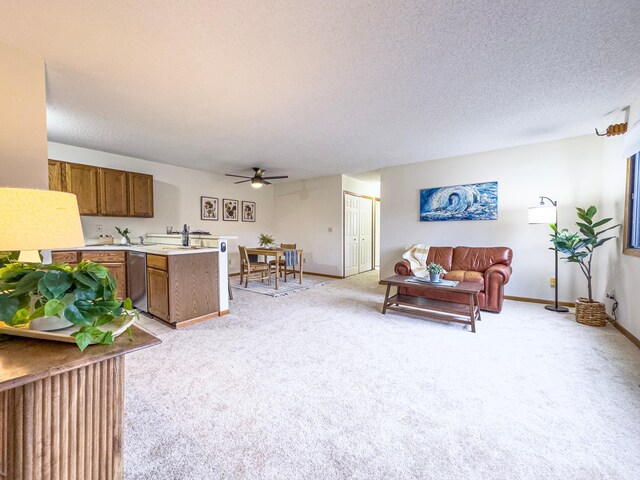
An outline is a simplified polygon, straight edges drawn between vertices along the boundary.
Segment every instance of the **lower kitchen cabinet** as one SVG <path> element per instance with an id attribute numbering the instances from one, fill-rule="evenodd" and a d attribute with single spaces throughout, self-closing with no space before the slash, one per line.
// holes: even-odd
<path id="1" fill-rule="evenodd" d="M 127 278 L 126 263 L 101 263 L 104 267 L 108 268 L 114 279 L 117 286 L 116 294 L 116 298 L 120 300 L 127 298 Z"/>
<path id="2" fill-rule="evenodd" d="M 178 328 L 219 315 L 219 299 L 218 252 L 209 253 L 193 253 L 173 255 L 147 255 L 147 271 L 148 285 L 147 292 L 148 310 L 150 314 Z"/>
<path id="3" fill-rule="evenodd" d="M 150 315 L 177 328 L 218 316 L 220 308 L 219 287 L 219 252 L 185 253 L 164 255 L 146 254 L 147 274 L 147 310 Z M 127 252 L 120 250 L 70 250 L 52 252 L 53 262 L 64 262 L 74 264 L 83 260 L 96 262 L 108 268 L 114 278 L 118 288 L 116 294 L 117 298 L 122 299 L 128 297 L 127 278 Z"/>
<path id="4" fill-rule="evenodd" d="M 169 323 L 169 277 L 167 272 L 153 268 L 148 268 L 147 271 L 148 286 L 147 291 L 148 313 Z"/>
<path id="5" fill-rule="evenodd" d="M 68 251 L 56 251 L 52 252 L 52 261 L 68 263 L 73 265 L 82 260 L 90 261 L 101 264 L 107 268 L 114 278 L 117 287 L 116 294 L 116 298 L 123 301 L 127 296 L 127 282 L 126 259 L 126 252 L 110 250 L 106 251 L 85 251 L 72 250 Z"/>

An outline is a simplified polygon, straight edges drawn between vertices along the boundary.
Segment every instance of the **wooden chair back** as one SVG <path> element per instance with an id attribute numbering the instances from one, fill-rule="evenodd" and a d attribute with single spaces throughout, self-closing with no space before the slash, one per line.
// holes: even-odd
<path id="1" fill-rule="evenodd" d="M 282 249 L 287 250 L 296 250 L 297 248 L 297 244 L 294 243 L 292 244 L 281 243 L 280 246 Z"/>
<path id="2" fill-rule="evenodd" d="M 249 260 L 247 251 L 246 246 L 238 246 L 240 254 L 241 268 L 248 267 L 250 263 Z"/>

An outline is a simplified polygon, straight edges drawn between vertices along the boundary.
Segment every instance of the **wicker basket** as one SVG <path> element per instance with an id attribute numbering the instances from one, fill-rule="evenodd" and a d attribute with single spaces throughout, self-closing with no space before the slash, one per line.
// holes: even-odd
<path id="1" fill-rule="evenodd" d="M 608 317 L 604 303 L 598 302 L 589 302 L 588 298 L 580 297 L 575 302 L 576 321 L 582 324 L 601 327 L 606 325 Z"/>

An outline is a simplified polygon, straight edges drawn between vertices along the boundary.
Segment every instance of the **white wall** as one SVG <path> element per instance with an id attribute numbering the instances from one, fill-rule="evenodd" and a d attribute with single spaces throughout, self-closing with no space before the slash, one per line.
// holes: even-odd
<path id="1" fill-rule="evenodd" d="M 604 301 L 606 293 L 613 293 L 619 304 L 617 315 L 619 323 L 636 337 L 640 339 L 640 298 L 638 294 L 638 285 L 640 285 L 640 257 L 621 254 L 624 244 L 621 227 L 619 233 L 619 238 L 606 244 L 597 252 L 598 260 L 595 281 L 595 295 L 598 300 Z M 602 179 L 602 216 L 613 217 L 618 224 L 624 218 L 627 157 L 640 150 L 640 96 L 631 104 L 629 124 L 629 131 L 627 135 L 604 139 L 603 161 L 601 171 Z M 625 120 L 618 115 L 610 118 L 606 124 L 621 122 Z M 607 301 L 610 313 L 613 301 Z"/>
<path id="2" fill-rule="evenodd" d="M 44 189 L 48 188 L 47 145 L 45 75 L 45 66 L 43 58 L 0 43 L 0 186 L 28 187 Z"/>
<path id="3" fill-rule="evenodd" d="M 200 229 L 209 231 L 213 234 L 228 235 L 238 235 L 239 240 L 229 240 L 230 263 L 230 272 L 239 272 L 239 262 L 238 245 L 257 245 L 259 233 L 273 232 L 274 219 L 273 200 L 273 188 L 254 189 L 247 184 L 234 185 L 232 179 L 220 175 L 77 147 L 49 142 L 49 158 L 59 160 L 150 174 L 154 175 L 154 218 L 126 218 L 93 216 L 82 216 L 82 223 L 86 240 L 98 238 L 97 225 L 102 225 L 103 232 L 112 234 L 119 239 L 114 226 L 127 227 L 132 231 L 131 240 L 137 242 L 137 236 L 149 233 L 164 233 L 167 225 L 180 229 L 185 222 L 194 230 Z M 219 221 L 200 220 L 200 196 L 218 197 L 220 202 L 225 198 L 256 202 L 256 222 L 243 222 L 240 217 L 238 222 L 222 221 L 222 203 L 219 204 Z"/>
<path id="4" fill-rule="evenodd" d="M 593 135 L 568 139 L 383 169 L 381 175 L 381 277 L 391 275 L 396 262 L 400 260 L 405 247 L 414 243 L 423 243 L 434 246 L 508 246 L 514 250 L 513 273 L 510 283 L 504 288 L 507 295 L 544 299 L 553 299 L 554 293 L 548 282 L 554 274 L 553 252 L 549 250 L 549 228 L 544 225 L 528 225 L 528 207 L 536 205 L 540 194 L 559 201 L 559 226 L 571 228 L 575 221 L 575 207 L 597 204 L 600 199 L 600 181 L 603 140 Z M 424 188 L 483 182 L 498 181 L 498 221 L 486 221 L 419 222 L 419 189 Z M 575 266 L 561 262 L 559 275 L 560 301 L 573 301 L 576 297 L 585 293 L 586 285 Z"/>
<path id="5" fill-rule="evenodd" d="M 342 175 L 343 190 L 347 192 L 354 193 L 360 195 L 370 196 L 380 198 L 380 181 L 365 181 L 351 177 L 346 175 Z"/>
<path id="6" fill-rule="evenodd" d="M 295 243 L 304 250 L 305 262 L 304 269 L 310 272 L 341 276 L 342 272 L 342 180 L 341 175 L 337 175 L 274 185 L 276 215 L 274 231 L 277 243 Z"/>

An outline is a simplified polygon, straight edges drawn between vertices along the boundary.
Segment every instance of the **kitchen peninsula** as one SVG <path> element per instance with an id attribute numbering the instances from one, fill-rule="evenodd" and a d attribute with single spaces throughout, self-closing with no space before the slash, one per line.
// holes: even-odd
<path id="1" fill-rule="evenodd" d="M 136 308 L 175 328 L 180 328 L 229 313 L 227 266 L 227 239 L 235 237 L 216 237 L 205 240 L 193 239 L 194 246 L 184 247 L 169 239 L 153 238 L 152 234 L 146 237 L 158 243 L 146 245 L 91 245 L 52 252 L 52 261 L 73 264 L 83 260 L 95 261 L 109 268 L 119 287 L 118 298 L 131 297 Z"/>

